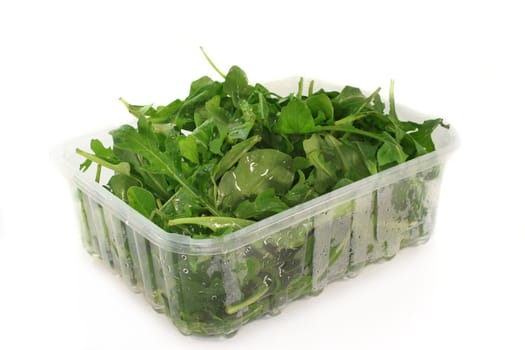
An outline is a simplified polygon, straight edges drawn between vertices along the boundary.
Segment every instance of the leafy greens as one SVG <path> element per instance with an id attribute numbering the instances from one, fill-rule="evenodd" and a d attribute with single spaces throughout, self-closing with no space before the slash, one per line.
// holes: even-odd
<path id="1" fill-rule="evenodd" d="M 205 76 L 191 83 L 189 94 L 184 100 L 177 99 L 165 106 L 132 105 L 121 99 L 129 112 L 137 118 L 137 126 L 124 125 L 112 131 L 113 147 L 106 147 L 97 139 L 91 141 L 91 153 L 78 149 L 78 153 L 86 158 L 80 169 L 86 171 L 93 162 L 97 165 L 97 182 L 103 167 L 115 172 L 105 187 L 114 194 L 167 231 L 198 237 L 222 235 L 350 183 L 434 150 L 431 134 L 436 127 L 444 125 L 442 119 L 427 120 L 422 123 L 400 121 L 396 113 L 392 84 L 390 90 L 388 112 L 377 88 L 369 97 L 356 87 L 346 86 L 340 91 L 314 90 L 311 81 L 308 96 L 303 96 L 303 79 L 299 81 L 299 91 L 280 97 L 260 84 L 250 85 L 244 70 L 233 65 L 225 75 L 210 62 L 224 79 L 222 83 Z"/>

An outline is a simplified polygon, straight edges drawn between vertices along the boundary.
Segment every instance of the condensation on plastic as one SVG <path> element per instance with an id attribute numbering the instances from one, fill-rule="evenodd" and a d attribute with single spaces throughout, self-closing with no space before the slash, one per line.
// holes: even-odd
<path id="1" fill-rule="evenodd" d="M 429 239 L 434 226 L 444 162 L 457 145 L 455 131 L 438 128 L 433 135 L 437 150 L 433 152 L 346 186 L 222 237 L 207 239 L 193 239 L 187 236 L 165 232 L 94 181 L 93 172 L 82 173 L 77 169 L 83 158 L 75 154 L 75 147 L 89 149 L 89 141 L 95 137 L 110 145 L 111 140 L 106 131 L 75 139 L 54 152 L 54 157 L 72 182 L 81 223 L 83 245 L 90 254 L 98 257 L 136 292 L 142 292 L 155 310 L 166 313 L 183 334 L 220 335 L 231 335 L 247 322 L 268 314 L 278 314 L 286 304 L 304 295 L 317 295 L 331 281 L 347 277 L 355 277 L 362 268 L 369 264 L 391 259 L 400 249 L 421 244 Z M 262 290 L 256 297 L 243 294 L 243 287 L 250 283 L 247 272 L 255 264 L 258 268 Z M 292 78 L 266 85 L 274 91 L 285 93 L 295 90 L 298 79 Z M 402 119 L 419 120 L 422 115 L 399 105 L 397 110 Z M 198 299 L 209 288 L 216 288 L 220 292 L 206 300 Z M 280 253 L 271 257 L 253 252 L 272 251 Z M 238 310 L 233 307 L 251 298 L 250 302 Z M 281 256 L 280 252 L 293 252 L 293 258 Z M 280 288 L 268 288 L 275 283 L 279 283 Z M 277 269 L 278 275 L 269 273 Z M 265 267 L 270 272 L 264 276 Z"/>

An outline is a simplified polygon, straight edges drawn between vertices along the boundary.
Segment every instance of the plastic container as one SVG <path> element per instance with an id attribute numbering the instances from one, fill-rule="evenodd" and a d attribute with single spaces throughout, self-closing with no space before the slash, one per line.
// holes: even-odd
<path id="1" fill-rule="evenodd" d="M 183 334 L 216 335 L 229 335 L 238 330 L 243 324 L 267 314 L 276 314 L 291 301 L 306 295 L 318 295 L 330 281 L 355 276 L 366 265 L 390 259 L 401 249 L 426 242 L 431 236 L 435 221 L 441 180 L 445 161 L 457 144 L 453 130 L 438 128 L 433 135 L 436 151 L 346 186 L 220 238 L 198 239 L 166 232 L 148 220 L 104 188 L 94 180 L 93 172 L 82 173 L 77 169 L 83 158 L 74 153 L 77 146 L 88 150 L 90 138 L 97 137 L 107 144 L 112 144 L 106 131 L 73 140 L 55 152 L 55 156 L 72 182 L 81 219 L 83 245 L 89 253 L 99 258 L 128 284 L 134 291 L 142 293 L 155 310 L 166 314 Z M 273 90 L 284 94 L 296 89 L 297 79 L 293 78 L 266 85 Z M 419 120 L 421 115 L 399 105 L 396 110 L 402 119 Z"/>

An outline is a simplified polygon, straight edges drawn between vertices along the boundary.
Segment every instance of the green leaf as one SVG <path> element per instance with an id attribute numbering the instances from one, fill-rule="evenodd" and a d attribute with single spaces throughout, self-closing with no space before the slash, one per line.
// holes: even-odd
<path id="1" fill-rule="evenodd" d="M 238 204 L 242 200 L 258 194 L 267 189 L 274 188 L 277 194 L 283 194 L 290 188 L 293 182 L 294 176 L 292 169 L 292 158 L 288 155 L 279 151 L 271 149 L 259 149 L 247 153 L 242 156 L 234 170 L 227 171 L 222 177 L 218 187 L 218 203 L 221 203 L 223 207 L 231 208 L 235 208 Z"/>
<path id="2" fill-rule="evenodd" d="M 214 177 L 216 180 L 219 178 L 228 170 L 239 161 L 243 155 L 244 155 L 258 143 L 263 139 L 258 135 L 256 135 L 233 146 L 220 160 L 217 164 L 213 173 Z"/>
<path id="3" fill-rule="evenodd" d="M 384 135 L 386 139 L 382 146 L 379 147 L 377 154 L 378 165 L 381 167 L 395 163 L 401 163 L 405 161 L 408 156 L 403 150 L 400 144 L 387 133 L 385 131 Z"/>
<path id="4" fill-rule="evenodd" d="M 208 76 L 204 76 L 196 80 L 191 83 L 189 95 L 192 96 L 196 94 L 197 92 L 201 91 L 210 86 L 213 85 L 214 81 L 210 78 Z"/>
<path id="5" fill-rule="evenodd" d="M 365 103 L 367 99 L 363 94 L 360 89 L 355 87 L 349 86 L 345 86 L 342 90 L 337 96 L 332 99 L 332 101 L 334 108 L 334 112 L 338 118 L 353 114 Z"/>
<path id="6" fill-rule="evenodd" d="M 299 180 L 297 182 L 286 194 L 283 198 L 284 202 L 291 207 L 305 202 L 311 199 L 318 197 L 318 194 L 311 185 L 306 182 L 305 176 L 303 172 L 299 170 L 298 173 Z"/>
<path id="7" fill-rule="evenodd" d="M 282 108 L 280 115 L 275 128 L 277 132 L 284 134 L 303 134 L 312 132 L 316 130 L 313 117 L 306 103 L 294 97 L 292 97 L 287 105 Z"/>
<path id="8" fill-rule="evenodd" d="M 337 180 L 337 171 L 336 164 L 327 157 L 333 155 L 327 152 L 326 151 L 327 147 L 324 140 L 317 134 L 313 134 L 310 138 L 303 141 L 303 147 L 306 154 L 306 157 L 315 168 L 312 174 L 314 183 L 314 187 L 317 192 L 322 193 L 326 192 Z"/>
<path id="9" fill-rule="evenodd" d="M 353 143 L 345 144 L 340 141 L 332 135 L 328 134 L 324 136 L 328 149 L 331 149 L 333 154 L 332 159 L 338 167 L 343 176 L 353 181 L 356 181 L 370 175 L 363 154 L 357 146 Z"/>
<path id="10" fill-rule="evenodd" d="M 137 186 L 132 186 L 128 188 L 127 193 L 128 202 L 133 208 L 146 217 L 150 217 L 152 213 L 156 208 L 156 204 L 155 199 L 152 193 L 145 189 Z"/>
<path id="11" fill-rule="evenodd" d="M 172 120 L 174 119 L 177 113 L 182 107 L 184 103 L 179 99 L 177 99 L 165 106 L 158 106 L 155 117 L 147 118 L 151 121 L 157 123 L 161 123 Z M 174 124 L 170 124 L 170 128 L 173 128 Z"/>
<path id="12" fill-rule="evenodd" d="M 411 128 L 413 132 L 408 132 L 407 135 L 408 137 L 413 139 L 417 144 L 424 148 L 420 150 L 417 153 L 418 156 L 435 150 L 435 146 L 432 137 L 432 133 L 438 126 L 449 127 L 443 124 L 443 119 L 439 118 L 437 119 L 427 120 L 422 123 L 406 122 L 401 122 L 406 129 Z"/>
<path id="13" fill-rule="evenodd" d="M 121 199 L 127 202 L 128 200 L 127 193 L 129 188 L 133 186 L 138 187 L 136 186 L 142 187 L 141 181 L 134 177 L 122 174 L 116 174 L 111 177 L 108 183 L 108 185 L 111 190 L 111 192 Z"/>
<path id="14" fill-rule="evenodd" d="M 378 147 L 379 146 L 365 142 L 360 141 L 356 141 L 352 143 L 354 143 L 357 147 L 361 153 L 366 166 L 370 174 L 374 174 L 378 172 L 377 165 L 376 155 Z"/>
<path id="15" fill-rule="evenodd" d="M 247 219 L 254 219 L 259 220 L 287 209 L 288 207 L 275 193 L 274 188 L 269 188 L 259 193 L 254 201 L 245 200 L 238 205 L 234 212 L 236 217 Z"/>
<path id="16" fill-rule="evenodd" d="M 224 87 L 224 92 L 228 94 L 232 99 L 234 105 L 238 106 L 240 100 L 247 97 L 251 92 L 251 88 L 248 83 L 248 79 L 244 71 L 239 67 L 234 65 L 230 69 L 227 74 L 225 78 Z"/>
<path id="17" fill-rule="evenodd" d="M 104 147 L 104 146 L 100 140 L 96 139 L 92 139 L 90 143 L 90 147 L 97 157 L 106 161 L 114 164 L 118 164 L 119 162 L 118 156 L 117 158 L 114 153 L 110 147 Z"/>
<path id="18" fill-rule="evenodd" d="M 129 163 L 125 162 L 121 162 L 117 164 L 114 164 L 107 161 L 87 152 L 80 149 L 76 149 L 76 153 L 84 157 L 88 160 L 81 164 L 80 169 L 84 171 L 87 170 L 92 161 L 102 166 L 114 171 L 117 173 L 128 175 L 130 174 L 130 167 Z"/>
<path id="19" fill-rule="evenodd" d="M 177 138 L 181 155 L 185 158 L 196 164 L 199 164 L 199 154 L 197 149 L 197 145 L 195 137 L 191 135 L 185 136 L 183 135 Z"/>
<path id="20" fill-rule="evenodd" d="M 310 96 L 306 101 L 306 103 L 309 108 L 314 115 L 320 112 L 322 112 L 327 119 L 327 124 L 333 124 L 334 118 L 334 108 L 330 99 L 325 93 L 321 93 L 314 95 Z"/>
<path id="21" fill-rule="evenodd" d="M 156 115 L 156 111 L 152 104 L 148 105 L 132 105 L 127 102 L 122 98 L 119 98 L 119 100 L 127 109 L 129 113 L 138 118 L 151 117 L 155 117 Z"/>

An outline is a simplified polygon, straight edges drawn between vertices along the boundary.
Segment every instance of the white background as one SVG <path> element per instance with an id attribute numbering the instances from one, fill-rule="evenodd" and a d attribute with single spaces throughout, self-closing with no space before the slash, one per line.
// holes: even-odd
<path id="1" fill-rule="evenodd" d="M 324 1 L 288 3 L 273 1 L 244 2 L 162 1 L 20 1 L 1 1 L 0 14 L 0 348 L 107 349 L 236 349 L 299 348 L 406 349 L 480 348 L 523 349 L 525 318 L 525 191 L 523 183 L 524 143 L 524 13 L 517 1 L 400 1 Z M 397 101 L 446 119 L 460 132 L 462 144 L 446 168 L 435 234 L 427 245 L 407 250 L 388 263 L 367 268 L 357 279 L 332 284 L 318 297 L 294 302 L 279 316 L 245 325 L 233 339 L 182 336 L 165 316 L 154 312 L 139 294 L 133 294 L 101 264 L 83 251 L 68 186 L 48 157 L 52 147 L 75 136 L 128 121 L 128 115 L 117 99 L 121 96 L 134 103 L 166 103 L 185 94 L 192 80 L 205 74 L 218 78 L 198 51 L 201 44 L 224 71 L 235 63 L 244 68 L 252 82 L 301 75 L 373 89 L 395 79 Z"/>

